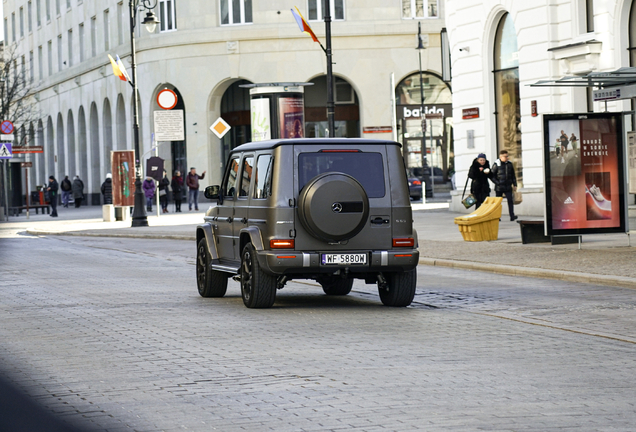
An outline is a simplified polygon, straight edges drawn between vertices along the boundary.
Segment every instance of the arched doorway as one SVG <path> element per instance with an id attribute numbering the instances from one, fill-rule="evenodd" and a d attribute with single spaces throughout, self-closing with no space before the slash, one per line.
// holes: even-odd
<path id="1" fill-rule="evenodd" d="M 67 116 L 67 131 L 68 153 L 68 168 L 64 175 L 68 175 L 70 180 L 76 172 L 76 155 L 77 157 L 75 146 L 75 129 L 73 113 L 69 109 Z M 61 176 L 62 180 L 65 177 Z"/>
<path id="2" fill-rule="evenodd" d="M 239 86 L 252 83 L 247 80 L 238 80 L 229 86 L 222 96 L 221 103 L 221 116 L 231 127 L 230 131 L 226 133 L 221 140 L 222 152 L 222 162 L 224 165 L 230 151 L 239 145 L 251 141 L 250 95 L 248 89 Z"/>
<path id="3" fill-rule="evenodd" d="M 65 152 L 64 127 L 62 114 L 58 112 L 57 123 L 57 152 L 58 172 L 58 176 L 62 176 L 66 173 Z"/>
<path id="4" fill-rule="evenodd" d="M 415 72 L 401 80 L 395 90 L 398 141 L 403 145 L 403 152 L 406 166 L 410 169 L 412 176 L 423 177 L 422 167 L 426 157 L 426 165 L 433 168 L 434 179 L 436 184 L 445 183 L 448 178 L 449 169 L 453 167 L 454 163 L 452 132 L 453 128 L 452 115 L 452 93 L 450 87 L 438 76 L 430 72 L 423 72 L 421 83 L 419 72 Z M 421 117 L 422 92 L 424 96 L 424 111 L 426 115 L 426 133 L 423 132 Z M 426 153 L 422 153 L 425 143 Z"/>
<path id="5" fill-rule="evenodd" d="M 335 123 L 335 137 L 360 137 L 360 125 L 359 102 L 357 94 L 349 82 L 339 77 L 334 77 L 334 93 L 335 113 L 334 117 Z M 322 75 L 310 80 L 314 85 L 304 87 L 305 127 L 305 137 L 329 137 L 328 124 L 326 111 L 327 107 L 327 91 L 326 76 Z"/>
<path id="6" fill-rule="evenodd" d="M 523 187 L 522 154 L 520 122 L 521 122 L 519 83 L 519 67 L 517 41 L 517 37 L 513 19 L 507 12 L 499 21 L 494 44 L 494 65 L 493 69 L 496 110 L 495 114 L 496 120 L 497 155 L 491 155 L 491 160 L 495 160 L 500 150 L 508 150 L 510 161 L 514 164 L 516 177 L 519 187 Z"/>
<path id="7" fill-rule="evenodd" d="M 177 99 L 176 104 L 170 111 L 183 111 L 183 124 L 184 140 L 172 141 L 157 141 L 158 151 L 159 157 L 165 160 L 164 167 L 170 179 L 176 170 L 180 171 L 184 179 L 187 172 L 187 147 L 185 138 L 187 134 L 186 129 L 186 116 L 184 99 L 178 89 L 170 84 L 166 83 L 159 86 L 154 93 L 151 111 L 165 111 L 159 105 L 157 101 L 158 94 L 163 90 L 167 89 L 173 91 L 176 95 Z"/>

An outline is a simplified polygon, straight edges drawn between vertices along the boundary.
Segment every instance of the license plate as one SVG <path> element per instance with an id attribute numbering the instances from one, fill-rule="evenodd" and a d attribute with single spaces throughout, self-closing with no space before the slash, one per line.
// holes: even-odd
<path id="1" fill-rule="evenodd" d="M 365 265 L 367 262 L 367 254 L 322 254 L 322 265 Z"/>

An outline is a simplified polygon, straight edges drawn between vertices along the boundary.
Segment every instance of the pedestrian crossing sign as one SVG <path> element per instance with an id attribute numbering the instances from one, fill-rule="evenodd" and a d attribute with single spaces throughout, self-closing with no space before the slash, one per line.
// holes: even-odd
<path id="1" fill-rule="evenodd" d="M 12 144 L 10 143 L 0 143 L 0 159 L 11 159 L 12 157 Z"/>

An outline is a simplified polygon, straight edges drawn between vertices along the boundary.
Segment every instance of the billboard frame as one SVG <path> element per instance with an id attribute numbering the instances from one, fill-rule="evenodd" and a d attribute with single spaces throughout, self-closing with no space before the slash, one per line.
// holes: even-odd
<path id="1" fill-rule="evenodd" d="M 544 114 L 542 119 L 543 135 L 544 177 L 544 201 L 545 235 L 550 236 L 576 236 L 592 234 L 629 233 L 627 213 L 628 206 L 627 181 L 625 171 L 624 112 L 604 112 L 601 113 Z M 553 221 L 552 195 L 553 191 L 552 182 L 551 161 L 550 121 L 583 121 L 585 120 L 614 120 L 615 124 L 616 154 L 616 168 L 618 179 L 619 222 L 618 226 L 585 228 L 554 228 Z M 580 135 L 579 149 L 581 149 L 582 140 Z"/>

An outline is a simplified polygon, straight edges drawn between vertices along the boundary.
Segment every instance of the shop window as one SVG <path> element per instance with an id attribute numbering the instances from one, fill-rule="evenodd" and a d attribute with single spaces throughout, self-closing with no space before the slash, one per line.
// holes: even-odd
<path id="1" fill-rule="evenodd" d="M 162 0 L 159 4 L 160 8 L 159 12 L 160 16 L 159 18 L 161 22 L 160 27 L 160 32 L 166 32 L 173 31 L 177 29 L 176 20 L 176 0 Z"/>
<path id="2" fill-rule="evenodd" d="M 308 0 L 308 21 L 323 21 L 325 15 L 324 10 L 325 4 L 327 0 Z M 330 0 L 330 14 L 332 20 L 344 20 L 344 0 Z"/>
<path id="3" fill-rule="evenodd" d="M 414 19 L 437 18 L 439 17 L 439 0 L 402 0 L 402 19 Z"/>
<path id="4" fill-rule="evenodd" d="M 221 25 L 252 24 L 252 0 L 220 0 L 220 7 Z"/>
<path id="5" fill-rule="evenodd" d="M 513 20 L 510 15 L 506 13 L 499 23 L 495 39 L 494 50 L 494 78 L 497 130 L 497 155 L 500 150 L 507 150 L 511 161 L 515 167 L 517 179 L 521 186 L 523 181 L 522 172 L 522 155 L 520 121 L 519 64 L 518 57 L 517 38 Z"/>

